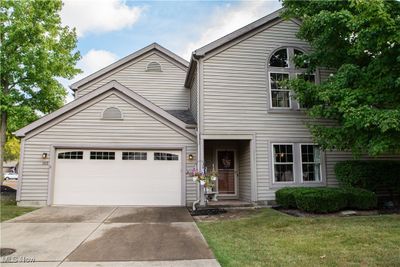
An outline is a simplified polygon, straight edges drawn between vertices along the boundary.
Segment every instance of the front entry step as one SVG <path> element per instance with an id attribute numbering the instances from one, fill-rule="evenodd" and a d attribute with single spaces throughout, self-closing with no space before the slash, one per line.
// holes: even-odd
<path id="1" fill-rule="evenodd" d="M 255 204 L 250 202 L 238 200 L 220 200 L 216 201 L 209 201 L 207 205 L 211 208 L 240 208 L 251 207 L 255 207 Z"/>

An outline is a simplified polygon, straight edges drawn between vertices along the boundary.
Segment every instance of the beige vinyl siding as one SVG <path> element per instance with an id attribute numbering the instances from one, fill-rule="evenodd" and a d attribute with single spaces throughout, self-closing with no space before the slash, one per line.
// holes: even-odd
<path id="1" fill-rule="evenodd" d="M 197 70 L 195 70 L 194 74 L 192 80 L 193 78 L 192 84 L 190 90 L 190 110 L 193 116 L 197 123 L 197 117 L 198 99 L 198 84 L 197 78 L 198 78 L 197 74 Z"/>
<path id="2" fill-rule="evenodd" d="M 22 169 L 22 180 L 21 201 L 47 201 L 47 192 L 50 169 L 49 165 L 44 165 L 41 157 L 43 152 L 50 155 L 51 145 L 56 144 L 71 145 L 76 144 L 99 145 L 103 144 L 112 145 L 127 145 L 131 146 L 160 145 L 175 147 L 186 147 L 186 151 L 187 155 L 196 153 L 196 147 L 195 143 L 168 126 L 161 120 L 155 119 L 156 115 L 151 116 L 134 106 L 130 100 L 125 100 L 121 94 L 116 92 L 108 94 L 103 100 L 99 97 L 91 101 L 86 109 L 81 110 L 73 115 L 65 114 L 69 117 L 33 136 L 27 136 L 25 140 L 24 153 L 24 157 Z M 122 112 L 123 116 L 123 120 L 102 120 L 101 115 L 103 110 L 111 106 L 117 106 Z M 191 179 L 187 178 L 186 188 L 187 198 L 188 202 L 195 200 L 196 196 L 195 185 Z M 187 168 L 193 168 L 194 162 L 187 162 Z"/>
<path id="3" fill-rule="evenodd" d="M 189 109 L 189 91 L 184 86 L 186 71 L 185 67 L 179 67 L 170 60 L 168 60 L 158 52 L 152 52 L 134 60 L 127 65 L 123 66 L 107 75 L 105 75 L 94 81 L 81 87 L 77 92 L 77 98 L 94 90 L 110 81 L 115 80 L 162 108 L 168 110 L 185 110 Z M 155 61 L 161 64 L 162 72 L 152 72 L 146 71 L 148 63 Z"/>
<path id="4" fill-rule="evenodd" d="M 307 120 L 305 115 L 297 111 L 274 113 L 269 110 L 269 87 L 267 75 L 267 61 L 271 52 L 282 46 L 294 46 L 308 49 L 308 44 L 298 39 L 295 35 L 298 29 L 298 25 L 291 21 L 284 21 L 263 30 L 256 34 L 236 44 L 209 58 L 205 59 L 203 67 L 204 75 L 204 104 L 203 108 L 204 120 L 204 134 L 227 134 L 231 133 L 240 134 L 256 134 L 256 150 L 257 200 L 266 200 L 274 198 L 274 192 L 271 188 L 270 142 L 288 140 L 311 141 L 311 134 L 304 124 Z"/>
<path id="5" fill-rule="evenodd" d="M 239 198 L 242 200 L 251 201 L 251 150 L 250 141 L 240 141 L 239 152 L 238 151 L 239 171 L 239 177 L 238 181 L 239 185 Z"/>
<path id="6" fill-rule="evenodd" d="M 312 137 L 309 130 L 306 126 L 308 119 L 304 113 L 296 110 L 287 111 L 271 110 L 269 106 L 269 86 L 267 62 L 271 53 L 281 46 L 299 47 L 306 50 L 310 48 L 308 44 L 296 38 L 296 33 L 299 27 L 296 23 L 289 21 L 282 21 L 269 27 L 266 26 L 257 33 L 245 39 L 221 48 L 206 57 L 203 62 L 203 107 L 202 105 L 204 135 L 255 134 L 256 138 L 256 184 L 258 201 L 271 200 L 275 198 L 274 193 L 277 187 L 272 185 L 272 174 L 271 143 L 312 143 Z M 322 172 L 327 177 L 326 184 L 332 186 L 337 185 L 333 169 L 334 164 L 340 160 L 349 158 L 348 153 L 336 152 L 327 153 L 325 159 L 326 163 Z M 326 80 L 333 71 L 324 69 L 318 71 L 321 81 Z"/>
<path id="7" fill-rule="evenodd" d="M 335 72 L 333 69 L 320 68 L 318 71 L 319 71 L 320 81 L 323 82 L 327 80 L 330 76 L 332 74 Z"/>

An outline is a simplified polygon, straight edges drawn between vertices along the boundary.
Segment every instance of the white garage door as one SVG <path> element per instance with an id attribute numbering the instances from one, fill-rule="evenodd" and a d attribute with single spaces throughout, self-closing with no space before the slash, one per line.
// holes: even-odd
<path id="1" fill-rule="evenodd" d="M 56 153 L 56 163 L 55 170 L 53 204 L 58 205 L 153 205 L 157 206 L 164 205 L 181 205 L 182 186 L 181 161 L 181 151 L 151 150 L 102 150 L 58 149 Z"/>

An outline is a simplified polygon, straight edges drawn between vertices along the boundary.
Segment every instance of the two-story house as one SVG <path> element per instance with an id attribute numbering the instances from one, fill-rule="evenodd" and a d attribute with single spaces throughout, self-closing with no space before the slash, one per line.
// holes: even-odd
<path id="1" fill-rule="evenodd" d="M 190 63 L 156 43 L 150 45 L 75 83 L 70 88 L 75 91 L 75 100 L 54 112 L 17 131 L 16 135 L 22 138 L 20 176 L 17 199 L 21 205 L 189 205 L 198 198 L 197 185 L 186 172 L 194 168 L 206 167 L 218 172 L 217 189 L 219 199 L 236 199 L 252 202 L 267 203 L 275 198 L 274 193 L 276 189 L 287 186 L 336 186 L 334 166 L 337 161 L 351 159 L 351 153 L 331 151 L 321 151 L 313 141 L 309 130 L 305 125 L 308 119 L 300 103 L 294 100 L 289 89 L 282 86 L 280 82 L 301 75 L 311 82 L 321 82 L 329 76 L 330 72 L 319 69 L 312 75 L 303 75 L 304 69 L 296 68 L 293 63 L 294 55 L 307 52 L 310 48 L 308 44 L 296 37 L 300 21 L 282 19 L 277 11 L 193 52 Z"/>

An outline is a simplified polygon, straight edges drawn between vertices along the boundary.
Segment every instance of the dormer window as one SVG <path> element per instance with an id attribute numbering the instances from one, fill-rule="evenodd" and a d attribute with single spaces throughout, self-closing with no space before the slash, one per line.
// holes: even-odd
<path id="1" fill-rule="evenodd" d="M 316 82 L 316 78 L 314 74 L 306 74 L 308 65 L 306 61 L 300 66 L 295 66 L 294 57 L 304 55 L 303 51 L 299 49 L 291 47 L 286 47 L 275 50 L 270 57 L 268 61 L 268 80 L 270 95 L 270 109 L 285 109 L 289 110 L 295 108 L 295 109 L 300 109 L 305 107 L 295 101 L 292 101 L 292 93 L 289 87 L 287 88 L 286 82 L 291 79 L 295 79 L 296 77 L 303 78 L 307 81 L 314 83 Z"/>
<path id="2" fill-rule="evenodd" d="M 102 115 L 102 119 L 107 120 L 123 120 L 122 113 L 119 108 L 115 107 L 109 107 L 104 110 Z"/>
<path id="3" fill-rule="evenodd" d="M 155 62 L 152 62 L 148 63 L 146 70 L 148 72 L 162 72 L 161 64 L 157 62 L 153 61 Z"/>

